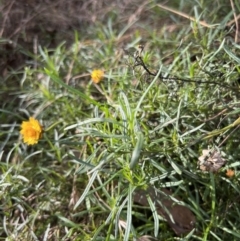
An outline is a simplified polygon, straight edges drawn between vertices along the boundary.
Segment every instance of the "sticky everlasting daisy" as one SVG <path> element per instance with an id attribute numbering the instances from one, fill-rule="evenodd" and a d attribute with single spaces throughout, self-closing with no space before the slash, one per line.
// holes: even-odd
<path id="1" fill-rule="evenodd" d="M 28 145 L 33 145 L 38 143 L 38 141 L 41 137 L 43 130 L 43 129 L 38 120 L 37 120 L 30 116 L 29 121 L 23 121 L 21 125 L 21 130 L 20 132 L 23 137 L 23 141 Z"/>
<path id="2" fill-rule="evenodd" d="M 103 79 L 104 75 L 104 71 L 103 71 L 99 69 L 95 69 L 97 70 L 93 70 L 91 74 L 92 81 L 97 84 L 98 83 Z"/>

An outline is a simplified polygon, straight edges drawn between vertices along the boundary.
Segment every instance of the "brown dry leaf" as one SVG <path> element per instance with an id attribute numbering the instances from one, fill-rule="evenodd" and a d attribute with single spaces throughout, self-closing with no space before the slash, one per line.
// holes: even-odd
<path id="1" fill-rule="evenodd" d="M 168 223 L 177 235 L 179 235 L 184 234 L 189 232 L 193 229 L 195 225 L 196 219 L 194 215 L 189 208 L 186 207 L 178 204 L 171 200 L 169 196 L 172 196 L 172 192 L 164 188 L 159 192 L 152 187 L 150 187 L 146 190 L 136 190 L 133 196 L 134 202 L 143 206 L 149 206 L 148 200 L 147 199 L 147 195 L 149 195 L 151 199 L 155 204 L 157 213 L 166 219 Z M 181 201 L 181 199 L 177 197 L 174 198 L 180 201 Z"/>
<path id="2" fill-rule="evenodd" d="M 223 157 L 222 159 L 221 153 L 216 150 L 208 150 L 204 149 L 203 151 L 202 149 L 202 157 L 201 155 L 198 159 L 198 165 L 202 171 L 214 172 L 214 173 L 218 171 L 226 162 L 226 161 Z"/>

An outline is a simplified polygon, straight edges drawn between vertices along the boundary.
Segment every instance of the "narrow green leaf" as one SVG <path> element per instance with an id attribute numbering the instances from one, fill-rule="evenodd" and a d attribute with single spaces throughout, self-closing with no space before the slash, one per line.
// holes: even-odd
<path id="1" fill-rule="evenodd" d="M 137 132 L 137 142 L 135 147 L 133 151 L 130 163 L 130 168 L 131 170 L 135 167 L 138 162 L 144 142 L 144 137 L 142 132 Z"/>

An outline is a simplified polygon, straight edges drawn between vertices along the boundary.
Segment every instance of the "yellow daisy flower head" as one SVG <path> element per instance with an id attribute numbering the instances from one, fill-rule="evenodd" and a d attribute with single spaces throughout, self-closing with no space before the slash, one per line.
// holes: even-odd
<path id="1" fill-rule="evenodd" d="M 98 83 L 103 79 L 104 75 L 104 71 L 103 71 L 99 69 L 96 69 L 92 71 L 91 76 L 92 81 L 97 84 Z"/>
<path id="2" fill-rule="evenodd" d="M 37 144 L 39 139 L 41 138 L 43 130 L 43 128 L 40 124 L 38 120 L 37 120 L 30 116 L 29 121 L 23 121 L 21 125 L 21 130 L 20 132 L 23 137 L 23 141 L 28 145 L 32 145 Z"/>

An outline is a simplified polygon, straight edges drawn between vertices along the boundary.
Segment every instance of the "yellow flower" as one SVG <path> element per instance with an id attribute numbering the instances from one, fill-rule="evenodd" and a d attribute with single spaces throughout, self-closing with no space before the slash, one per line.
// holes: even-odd
<path id="1" fill-rule="evenodd" d="M 23 141 L 28 145 L 33 145 L 38 143 L 38 141 L 41 137 L 43 130 L 43 129 L 38 120 L 37 120 L 30 116 L 29 121 L 23 121 L 21 125 L 21 130 L 20 132 L 23 137 Z"/>
<path id="2" fill-rule="evenodd" d="M 98 83 L 103 79 L 104 75 L 104 71 L 103 71 L 99 69 L 95 69 L 97 70 L 93 70 L 91 74 L 92 81 L 97 84 Z"/>

